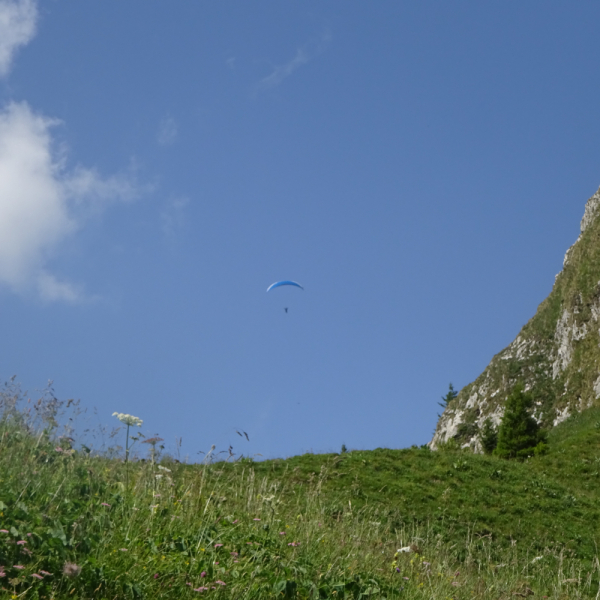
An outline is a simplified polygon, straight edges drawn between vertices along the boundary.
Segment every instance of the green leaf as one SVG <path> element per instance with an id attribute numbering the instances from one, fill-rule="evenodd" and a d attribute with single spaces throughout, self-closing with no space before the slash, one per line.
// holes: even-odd
<path id="1" fill-rule="evenodd" d="M 60 528 L 50 529 L 48 533 L 50 534 L 53 539 L 60 540 L 66 547 L 67 543 L 66 535 L 63 529 L 59 527 Z"/>

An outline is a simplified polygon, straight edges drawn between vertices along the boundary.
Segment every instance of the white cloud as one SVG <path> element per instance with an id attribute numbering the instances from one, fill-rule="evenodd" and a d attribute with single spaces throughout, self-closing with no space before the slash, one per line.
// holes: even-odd
<path id="1" fill-rule="evenodd" d="M 78 303 L 85 299 L 85 295 L 82 286 L 66 282 L 59 281 L 52 274 L 41 271 L 37 280 L 37 289 L 41 298 L 46 301 L 65 301 L 71 303 Z"/>
<path id="2" fill-rule="evenodd" d="M 169 200 L 165 208 L 161 214 L 161 218 L 163 233 L 169 238 L 175 238 L 181 231 L 185 224 L 185 210 L 189 202 L 189 198 L 185 197 L 172 197 Z"/>
<path id="3" fill-rule="evenodd" d="M 28 43 L 35 35 L 38 15 L 37 6 L 35 0 L 0 0 L 0 76 L 6 76 L 10 69 L 13 58 L 18 48 Z"/>
<path id="4" fill-rule="evenodd" d="M 160 145 L 168 145 L 172 144 L 175 140 L 178 134 L 178 127 L 176 121 L 170 116 L 166 116 L 160 121 L 157 140 Z"/>
<path id="5" fill-rule="evenodd" d="M 326 46 L 331 40 L 331 34 L 325 33 L 317 40 L 312 40 L 297 49 L 295 57 L 284 65 L 276 66 L 270 74 L 261 80 L 258 86 L 259 91 L 272 88 L 278 85 L 300 67 L 319 55 L 325 50 Z"/>
<path id="6" fill-rule="evenodd" d="M 93 170 L 80 167 L 67 172 L 64 159 L 53 146 L 50 129 L 59 122 L 33 112 L 26 102 L 10 104 L 0 111 L 0 283 L 20 293 L 35 289 L 43 299 L 76 302 L 84 298 L 81 287 L 57 280 L 47 269 L 47 262 L 64 240 L 80 229 L 89 215 L 103 209 L 109 201 L 131 199 L 138 193 L 135 185 L 127 176 L 103 178 Z"/>

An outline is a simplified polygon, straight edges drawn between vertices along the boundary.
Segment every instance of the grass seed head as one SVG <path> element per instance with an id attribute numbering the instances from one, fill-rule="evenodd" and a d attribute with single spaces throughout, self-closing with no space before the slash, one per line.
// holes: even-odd
<path id="1" fill-rule="evenodd" d="M 81 572 L 81 567 L 74 563 L 69 562 L 65 562 L 63 569 L 63 574 L 67 577 L 71 578 L 75 578 L 79 576 Z"/>

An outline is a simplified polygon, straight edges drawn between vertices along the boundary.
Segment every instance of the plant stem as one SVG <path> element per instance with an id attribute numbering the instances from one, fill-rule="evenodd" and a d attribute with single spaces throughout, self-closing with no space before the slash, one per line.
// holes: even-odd
<path id="1" fill-rule="evenodd" d="M 129 447 L 128 449 L 129 443 L 129 430 L 130 426 L 131 425 L 127 424 L 127 428 L 126 449 L 126 456 L 125 460 L 126 468 L 126 490 L 128 490 L 128 467 L 127 465 L 128 461 Z"/>

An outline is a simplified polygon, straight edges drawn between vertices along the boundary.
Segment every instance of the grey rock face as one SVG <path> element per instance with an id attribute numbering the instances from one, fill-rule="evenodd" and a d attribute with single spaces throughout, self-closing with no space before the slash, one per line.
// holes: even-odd
<path id="1" fill-rule="evenodd" d="M 521 381 L 534 396 L 535 408 L 534 417 L 545 427 L 553 427 L 572 414 L 596 403 L 600 398 L 600 248 L 600 194 L 600 189 L 586 202 L 579 238 L 566 252 L 562 271 L 556 277 L 553 289 L 548 298 L 541 303 L 535 316 L 526 324 L 513 342 L 493 358 L 488 366 L 476 380 L 461 390 L 456 398 L 445 409 L 438 422 L 430 447 L 435 449 L 452 439 L 464 447 L 468 446 L 476 452 L 481 451 L 479 432 L 488 417 L 498 426 L 503 414 L 505 401 L 516 383 Z"/>
<path id="2" fill-rule="evenodd" d="M 584 233 L 591 223 L 595 220 L 598 215 L 598 211 L 600 207 L 600 188 L 587 202 L 585 208 L 584 215 L 582 219 L 580 229 L 582 234 Z"/>

